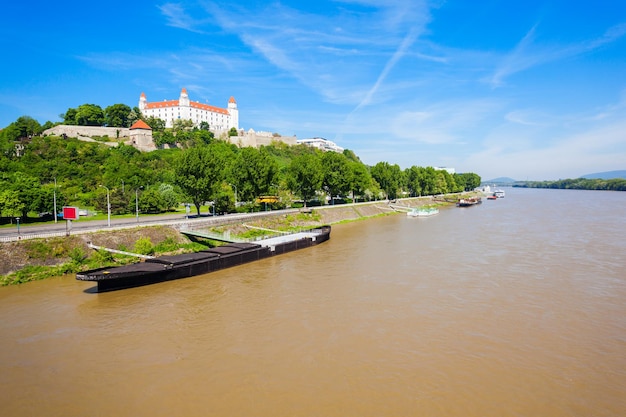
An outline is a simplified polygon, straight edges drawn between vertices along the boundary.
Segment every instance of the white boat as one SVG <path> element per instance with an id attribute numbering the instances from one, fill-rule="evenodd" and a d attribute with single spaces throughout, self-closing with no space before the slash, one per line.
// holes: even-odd
<path id="1" fill-rule="evenodd" d="M 493 195 L 496 196 L 498 198 L 503 198 L 505 197 L 505 193 L 504 191 L 500 189 L 495 189 Z"/>
<path id="2" fill-rule="evenodd" d="M 410 217 L 426 217 L 438 214 L 439 210 L 436 208 L 413 208 L 413 209 L 407 212 L 407 216 Z"/>

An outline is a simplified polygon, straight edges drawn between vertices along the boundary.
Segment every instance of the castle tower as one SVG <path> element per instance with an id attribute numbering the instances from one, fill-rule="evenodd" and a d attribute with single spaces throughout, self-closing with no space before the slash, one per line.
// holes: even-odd
<path id="1" fill-rule="evenodd" d="M 233 127 L 238 130 L 239 130 L 239 118 L 237 104 L 233 96 L 231 96 L 228 103 L 228 111 L 230 115 L 229 125 L 229 129 Z"/>
<path id="2" fill-rule="evenodd" d="M 184 106 L 190 106 L 190 102 L 188 94 L 186 88 L 182 88 L 179 99 L 179 106 L 183 107 Z"/>
<path id="3" fill-rule="evenodd" d="M 186 88 L 182 88 L 179 98 L 178 109 L 179 107 L 179 112 L 178 119 L 191 119 L 191 110 L 189 97 Z"/>
<path id="4" fill-rule="evenodd" d="M 145 94 L 143 91 L 140 96 L 139 104 L 139 108 L 143 113 L 143 111 L 146 107 L 147 103 L 147 99 Z"/>
<path id="5" fill-rule="evenodd" d="M 152 131 L 151 127 L 142 120 L 137 120 L 129 129 L 129 133 L 131 141 L 131 145 L 140 150 L 141 151 L 151 151 L 157 149 L 153 141 Z"/>

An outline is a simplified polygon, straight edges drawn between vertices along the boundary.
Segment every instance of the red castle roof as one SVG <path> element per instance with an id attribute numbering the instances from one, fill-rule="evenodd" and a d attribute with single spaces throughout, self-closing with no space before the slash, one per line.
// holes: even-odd
<path id="1" fill-rule="evenodd" d="M 139 129 L 152 130 L 150 126 L 142 120 L 137 120 L 130 128 L 130 130 L 137 129 Z"/>
<path id="2" fill-rule="evenodd" d="M 229 115 L 229 111 L 226 109 L 194 101 L 190 101 L 190 107 L 204 110 L 216 113 L 220 113 L 225 115 Z M 179 100 L 165 100 L 158 102 L 149 102 L 145 104 L 145 109 L 151 109 L 168 108 L 177 107 L 180 105 Z M 233 96 L 231 96 L 228 103 L 236 103 L 236 102 Z M 187 94 L 186 88 L 182 88 L 181 93 Z M 145 98 L 145 94 L 142 92 L 141 97 Z"/>

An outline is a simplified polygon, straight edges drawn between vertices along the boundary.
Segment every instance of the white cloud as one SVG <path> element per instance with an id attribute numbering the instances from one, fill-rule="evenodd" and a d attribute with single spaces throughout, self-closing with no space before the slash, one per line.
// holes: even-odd
<path id="1" fill-rule="evenodd" d="M 201 23 L 192 18 L 185 10 L 181 4 L 177 3 L 167 3 L 157 7 L 167 19 L 167 25 L 173 27 L 193 32 L 201 33 L 203 32 L 196 27 Z"/>
<path id="2" fill-rule="evenodd" d="M 486 177 L 508 176 L 518 180 L 537 180 L 554 179 L 554 172 L 559 172 L 559 178 L 574 178 L 587 173 L 605 171 L 613 169 L 622 169 L 626 160 L 626 120 L 618 120 L 611 124 L 594 126 L 583 132 L 563 136 L 551 142 L 545 142 L 543 146 L 537 146 L 532 139 L 524 139 L 522 134 L 516 138 L 507 135 L 499 140 L 492 140 L 486 143 L 486 147 L 468 157 L 463 163 L 473 167 L 481 167 L 489 173 Z"/>
<path id="3" fill-rule="evenodd" d="M 416 110 L 402 110 L 392 121 L 391 125 L 395 136 L 427 144 L 440 144 L 466 141 L 482 130 L 482 126 L 485 120 L 492 118 L 497 112 L 501 105 L 497 101 L 487 100 L 460 100 L 456 101 L 444 101 L 424 106 L 411 105 Z"/>
<path id="4" fill-rule="evenodd" d="M 502 86 L 505 82 L 505 79 L 516 73 L 521 72 L 530 68 L 589 52 L 607 44 L 615 41 L 626 35 L 626 23 L 622 23 L 608 29 L 603 35 L 598 38 L 564 46 L 539 43 L 536 39 L 536 33 L 539 29 L 537 24 L 529 30 L 511 52 L 504 57 L 493 73 L 489 78 L 489 82 L 494 88 Z"/>

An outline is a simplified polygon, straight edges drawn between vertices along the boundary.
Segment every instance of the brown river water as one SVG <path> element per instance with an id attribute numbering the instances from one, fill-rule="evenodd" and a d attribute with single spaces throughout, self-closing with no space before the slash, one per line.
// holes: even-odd
<path id="1" fill-rule="evenodd" d="M 71 276 L 0 289 L 0 416 L 338 416 L 461 416 L 465 417 L 542 416 L 626 416 L 626 192 L 506 189 L 507 197 L 468 208 L 448 208 L 431 218 L 409 218 L 399 215 L 334 226 L 330 241 L 319 246 L 207 275 L 149 286 L 100 294 L 89 292 L 92 285 Z"/>

